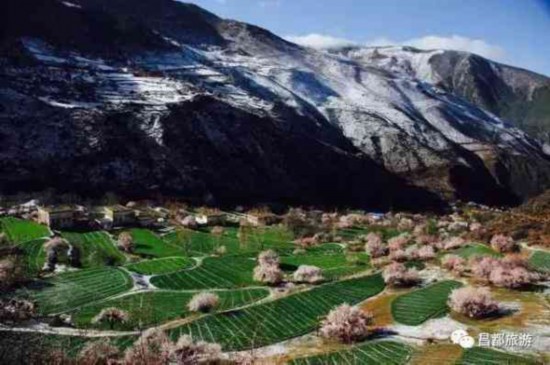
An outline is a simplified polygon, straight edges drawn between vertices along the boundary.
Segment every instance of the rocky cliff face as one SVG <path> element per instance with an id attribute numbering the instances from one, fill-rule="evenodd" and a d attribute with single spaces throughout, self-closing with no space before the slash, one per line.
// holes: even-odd
<path id="1" fill-rule="evenodd" d="M 219 18 L 197 7 L 169 0 L 68 0 L 10 0 L 2 4 L 2 35 L 0 47 L 0 187 L 4 192 L 49 188 L 97 195 L 109 191 L 131 196 L 161 194 L 230 202 L 281 201 L 308 204 L 353 205 L 380 209 L 437 206 L 439 197 L 468 199 L 491 203 L 514 203 L 543 189 L 550 183 L 550 159 L 541 144 L 487 111 L 434 84 L 341 54 L 332 55 L 298 47 L 258 27 Z"/>

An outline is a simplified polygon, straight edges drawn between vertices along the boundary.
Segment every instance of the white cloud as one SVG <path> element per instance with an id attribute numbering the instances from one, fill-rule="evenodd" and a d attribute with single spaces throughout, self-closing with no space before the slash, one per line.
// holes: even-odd
<path id="1" fill-rule="evenodd" d="M 453 35 L 449 37 L 433 35 L 429 35 L 423 37 L 415 38 L 404 41 L 395 41 L 385 37 L 375 38 L 363 44 L 367 46 L 385 46 L 406 45 L 421 49 L 440 49 L 464 51 L 477 54 L 490 59 L 498 61 L 505 61 L 505 53 L 504 49 L 496 45 L 491 44 L 481 39 L 474 39 L 456 35 Z M 312 33 L 301 36 L 288 36 L 284 38 L 296 44 L 317 49 L 331 49 L 346 46 L 359 45 L 358 43 L 344 38 L 339 38 L 324 34 Z"/>
<path id="2" fill-rule="evenodd" d="M 316 33 L 312 33 L 307 35 L 301 36 L 288 36 L 284 38 L 289 41 L 300 45 L 317 49 L 329 49 L 352 45 L 356 45 L 358 44 L 348 39 L 340 38 Z"/>
<path id="3" fill-rule="evenodd" d="M 499 61 L 503 61 L 505 57 L 505 53 L 504 49 L 496 45 L 492 45 L 481 39 L 473 39 L 456 35 L 448 37 L 434 35 L 431 35 L 418 38 L 414 38 L 403 42 L 396 42 L 386 38 L 377 38 L 366 43 L 367 45 L 372 46 L 397 45 L 406 45 L 421 49 L 440 49 L 464 51 L 477 54 L 487 58 Z"/>

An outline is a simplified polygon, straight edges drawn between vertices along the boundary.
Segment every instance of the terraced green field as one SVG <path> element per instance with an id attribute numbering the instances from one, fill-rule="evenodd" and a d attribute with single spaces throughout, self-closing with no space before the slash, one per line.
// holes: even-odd
<path id="1" fill-rule="evenodd" d="M 336 279 L 340 277 L 353 274 L 370 268 L 370 259 L 368 255 L 363 253 L 343 254 L 321 254 L 323 253 L 311 254 L 309 252 L 305 254 L 284 256 L 281 257 L 281 268 L 287 272 L 293 272 L 301 265 L 312 265 L 321 268 L 326 279 Z"/>
<path id="2" fill-rule="evenodd" d="M 272 344 L 305 334 L 314 331 L 317 327 L 321 318 L 336 306 L 345 302 L 355 304 L 381 292 L 384 288 L 384 283 L 380 274 L 322 285 L 307 291 L 288 296 L 278 300 L 238 310 L 210 315 L 170 331 L 172 338 L 178 338 L 182 334 L 186 333 L 209 342 L 216 342 L 221 344 L 224 350 L 240 350 Z"/>
<path id="3" fill-rule="evenodd" d="M 550 272 L 550 253 L 548 252 L 538 250 L 538 251 L 533 252 L 533 253 L 529 259 L 529 265 L 536 270 L 544 272 Z"/>
<path id="4" fill-rule="evenodd" d="M 344 350 L 321 355 L 299 358 L 290 362 L 290 365 L 323 365 L 346 364 L 367 364 L 377 365 L 381 364 L 394 365 L 406 364 L 411 356 L 412 351 L 411 347 L 402 343 L 391 341 L 374 341 L 356 345 Z"/>
<path id="5" fill-rule="evenodd" d="M 135 246 L 135 253 L 145 257 L 170 257 L 183 255 L 183 250 L 170 242 L 166 242 L 153 232 L 146 229 L 131 229 L 130 232 L 133 238 Z"/>
<path id="6" fill-rule="evenodd" d="M 28 241 L 21 244 L 19 246 L 25 254 L 25 264 L 27 271 L 30 276 L 34 276 L 39 273 L 44 266 L 46 259 L 46 255 L 45 251 L 43 247 L 45 239 L 37 239 L 39 240 Z"/>
<path id="7" fill-rule="evenodd" d="M 196 268 L 158 276 L 151 278 L 151 283 L 157 287 L 163 289 L 181 290 L 185 289 L 187 290 L 217 288 L 236 288 L 253 285 L 261 285 L 253 281 L 253 269 L 256 265 L 255 259 L 241 256 L 225 256 L 217 258 L 205 258 L 201 264 Z"/>
<path id="8" fill-rule="evenodd" d="M 102 267 L 106 265 L 111 266 L 115 266 L 123 264 L 126 260 L 126 256 L 118 250 L 110 236 L 105 231 L 97 231 L 93 232 L 84 233 L 68 232 L 62 232 L 62 237 L 63 237 L 80 250 L 81 258 L 82 267 Z"/>
<path id="9" fill-rule="evenodd" d="M 120 269 L 112 268 L 102 268 L 82 270 L 61 274 L 48 279 L 37 281 L 27 288 L 20 291 L 19 294 L 24 297 L 28 297 L 36 302 L 38 306 L 38 310 L 40 314 L 55 314 L 76 309 L 80 306 L 102 300 L 130 289 L 133 284 L 129 276 Z"/>
<path id="10" fill-rule="evenodd" d="M 429 319 L 444 316 L 448 311 L 447 302 L 449 294 L 453 290 L 463 285 L 455 281 L 443 281 L 424 288 L 399 296 L 391 304 L 391 312 L 394 320 L 400 323 L 408 325 L 419 325 Z"/>
<path id="11" fill-rule="evenodd" d="M 125 266 L 128 270 L 138 273 L 146 275 L 156 275 L 172 273 L 189 268 L 196 264 L 194 260 L 184 257 L 168 257 L 164 258 L 147 260 L 132 264 L 129 264 Z"/>
<path id="12" fill-rule="evenodd" d="M 542 364 L 542 362 L 538 362 L 534 359 L 500 351 L 481 347 L 473 347 L 475 348 L 465 349 L 461 358 L 457 363 L 457 365 L 529 365 Z"/>
<path id="13" fill-rule="evenodd" d="M 179 247 L 185 252 L 190 255 L 206 255 L 214 253 L 218 247 L 224 246 L 227 254 L 233 254 L 252 253 L 271 248 L 280 251 L 288 251 L 295 248 L 291 242 L 292 238 L 290 233 L 283 229 L 275 227 L 255 228 L 251 227 L 247 234 L 242 234 L 243 238 L 239 238 L 237 227 L 224 227 L 224 231 L 222 236 L 218 237 L 210 233 L 211 228 L 204 227 L 198 230 L 193 230 L 181 229 L 164 235 L 163 239 L 167 242 Z"/>
<path id="14" fill-rule="evenodd" d="M 491 249 L 489 246 L 481 244 L 472 244 L 456 249 L 452 253 L 457 255 L 465 259 L 469 259 L 470 257 L 477 256 L 488 256 L 499 257 L 503 255 Z"/>
<path id="15" fill-rule="evenodd" d="M 149 326 L 161 324 L 171 320 L 188 316 L 190 313 L 187 309 L 187 304 L 196 293 L 190 292 L 158 291 L 153 292 L 145 292 L 124 296 L 119 298 L 106 300 L 95 304 L 83 307 L 76 311 L 73 316 L 75 324 L 79 327 L 90 327 L 108 329 L 108 326 L 91 324 L 91 319 L 104 308 L 110 307 L 114 307 L 125 310 L 129 313 L 129 320 L 127 323 L 115 326 L 115 329 L 122 330 L 142 329 Z M 218 291 L 214 292 L 219 296 L 220 301 L 216 311 L 223 311 L 243 306 L 255 302 L 268 296 L 270 291 L 264 289 L 236 289 L 238 290 Z"/>
<path id="16" fill-rule="evenodd" d="M 3 218 L 0 218 L 0 223 L 2 227 L 2 230 L 6 235 L 9 241 L 14 244 L 18 244 L 50 236 L 51 233 L 47 227 L 33 222 L 11 217 L 7 217 Z"/>

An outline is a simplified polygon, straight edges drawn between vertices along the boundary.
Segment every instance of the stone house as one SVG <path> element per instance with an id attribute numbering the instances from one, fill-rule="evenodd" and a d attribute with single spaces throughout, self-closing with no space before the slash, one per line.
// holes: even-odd
<path id="1" fill-rule="evenodd" d="M 104 213 L 107 220 L 111 221 L 113 226 L 118 226 L 131 224 L 135 222 L 135 211 L 121 205 L 112 206 L 104 207 Z"/>
<path id="2" fill-rule="evenodd" d="M 73 207 L 65 206 L 58 207 L 37 207 L 37 222 L 48 226 L 52 228 L 69 228 L 74 226 L 75 222 L 75 216 L 76 212 Z"/>

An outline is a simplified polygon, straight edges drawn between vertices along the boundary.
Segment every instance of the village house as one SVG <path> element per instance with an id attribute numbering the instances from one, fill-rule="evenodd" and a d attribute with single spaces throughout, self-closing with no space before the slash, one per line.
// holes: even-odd
<path id="1" fill-rule="evenodd" d="M 75 220 L 75 210 L 73 207 L 65 206 L 58 207 L 38 207 L 37 212 L 37 222 L 48 226 L 52 228 L 68 228 L 74 226 Z"/>
<path id="2" fill-rule="evenodd" d="M 135 218 L 138 225 L 142 227 L 151 227 L 155 225 L 157 221 L 158 218 L 154 215 L 149 212 L 144 212 L 139 210 L 135 210 Z"/>
<path id="3" fill-rule="evenodd" d="M 128 208 L 121 205 L 112 206 L 104 207 L 104 213 L 106 219 L 112 222 L 112 226 L 116 226 L 127 225 L 135 222 L 135 214 L 134 210 Z"/>
<path id="4" fill-rule="evenodd" d="M 210 225 L 208 226 L 224 225 L 226 222 L 226 215 L 222 213 L 206 213 L 204 214 L 198 214 L 195 216 L 196 222 L 200 225 Z"/>

